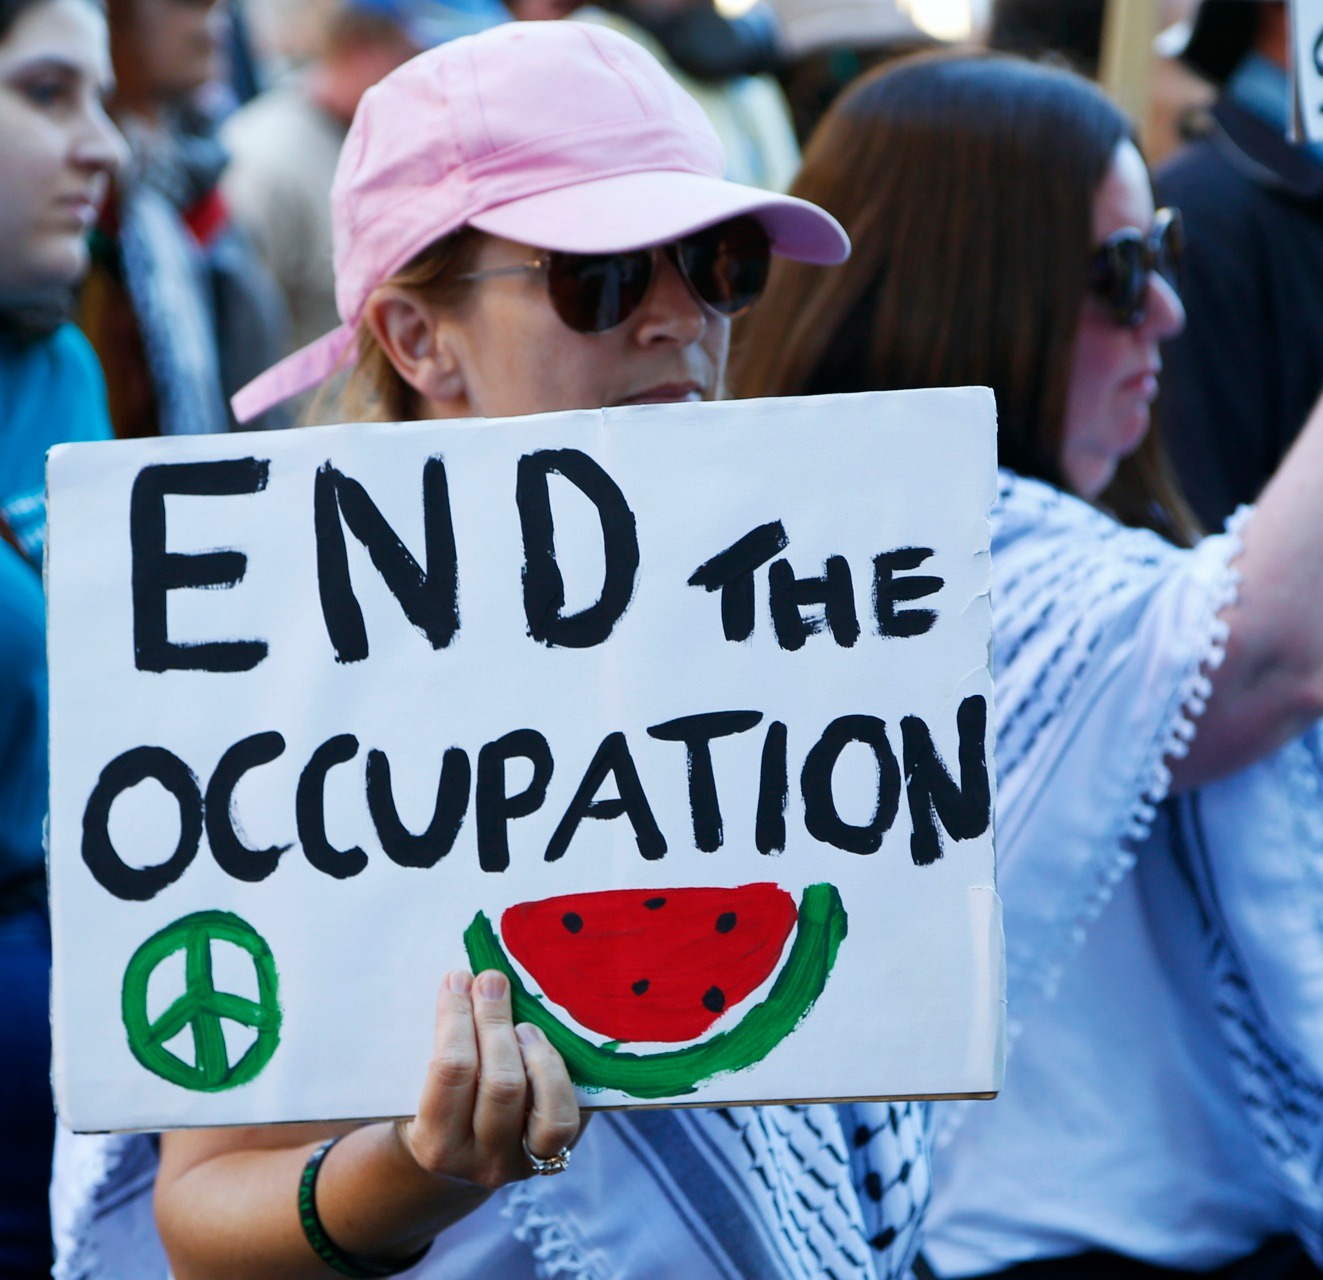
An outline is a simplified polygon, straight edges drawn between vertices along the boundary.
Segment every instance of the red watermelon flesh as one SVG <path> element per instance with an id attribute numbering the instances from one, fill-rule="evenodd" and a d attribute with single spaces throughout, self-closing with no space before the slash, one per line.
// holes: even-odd
<path id="1" fill-rule="evenodd" d="M 796 920 L 797 910 L 792 896 L 773 883 L 756 883 L 733 888 L 715 887 L 602 891 L 564 895 L 510 907 L 501 918 L 501 934 L 510 952 L 536 981 L 547 999 L 562 1007 L 582 1026 L 619 1041 L 684 1042 L 702 1035 L 728 1008 L 738 1005 L 773 972 Z"/>

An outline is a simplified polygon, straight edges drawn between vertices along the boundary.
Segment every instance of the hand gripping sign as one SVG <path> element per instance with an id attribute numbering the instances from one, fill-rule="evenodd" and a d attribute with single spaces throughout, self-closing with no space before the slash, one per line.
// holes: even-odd
<path id="1" fill-rule="evenodd" d="M 995 489 L 993 405 L 987 391 L 958 390 L 562 414 L 487 423 L 428 423 L 70 446 L 51 455 L 48 571 L 52 684 L 51 862 L 56 1086 L 62 1114 L 77 1129 L 142 1128 L 404 1115 L 414 1107 L 430 1050 L 435 992 L 449 968 L 499 968 L 510 974 L 518 1017 L 539 1023 L 564 1056 L 587 1106 L 988 1093 L 999 1088 L 1002 1038 L 1000 917 L 993 881 L 988 515 Z"/>

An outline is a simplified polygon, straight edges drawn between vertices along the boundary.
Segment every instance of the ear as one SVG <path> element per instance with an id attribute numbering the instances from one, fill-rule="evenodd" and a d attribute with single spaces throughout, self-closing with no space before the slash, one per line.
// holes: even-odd
<path id="1" fill-rule="evenodd" d="M 400 288 L 386 287 L 377 290 L 369 300 L 364 315 L 365 321 L 384 354 L 406 383 L 431 404 L 432 416 L 469 416 L 467 389 L 450 324 L 444 315 L 414 292 Z"/>

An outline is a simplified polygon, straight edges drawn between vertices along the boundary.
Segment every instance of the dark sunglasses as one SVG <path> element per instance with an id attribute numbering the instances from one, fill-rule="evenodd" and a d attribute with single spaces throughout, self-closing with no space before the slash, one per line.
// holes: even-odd
<path id="1" fill-rule="evenodd" d="M 1092 255 L 1089 271 L 1089 288 L 1106 304 L 1119 326 L 1138 328 L 1145 321 L 1150 278 L 1155 272 L 1179 293 L 1178 271 L 1184 250 L 1184 231 L 1179 209 L 1165 208 L 1157 211 L 1151 231 L 1145 234 L 1133 228 L 1124 229 L 1105 240 Z"/>
<path id="2" fill-rule="evenodd" d="M 740 314 L 755 302 L 766 285 L 770 261 L 770 242 L 761 222 L 744 214 L 664 245 L 610 254 L 584 254 L 549 250 L 531 262 L 460 275 L 458 279 L 471 281 L 545 268 L 549 298 L 559 318 L 571 329 L 584 334 L 601 334 L 623 323 L 643 303 L 655 274 L 658 253 L 666 253 L 693 293 L 709 309 L 727 318 Z"/>

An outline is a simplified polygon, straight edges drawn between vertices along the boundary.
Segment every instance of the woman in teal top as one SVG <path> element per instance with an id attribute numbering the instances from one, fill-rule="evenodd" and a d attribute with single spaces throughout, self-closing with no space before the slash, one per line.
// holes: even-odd
<path id="1" fill-rule="evenodd" d="M 5 1135 L 0 1170 L 0 1275 L 36 1277 L 49 1269 L 50 1235 L 46 1202 L 53 1128 L 49 1080 L 48 978 L 50 946 L 44 907 L 42 827 L 46 806 L 47 708 L 43 593 L 40 574 L 45 535 L 44 462 L 46 449 L 57 442 L 108 436 L 104 383 L 83 335 L 64 322 L 70 291 L 87 265 L 85 238 L 122 145 L 100 104 L 110 76 L 105 18 L 90 0 L 0 0 L 0 263 L 0 1000 L 0 1131 Z"/>

